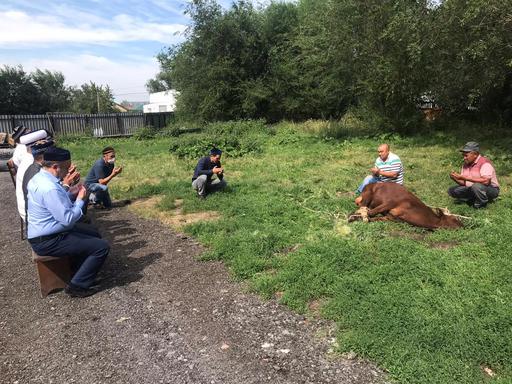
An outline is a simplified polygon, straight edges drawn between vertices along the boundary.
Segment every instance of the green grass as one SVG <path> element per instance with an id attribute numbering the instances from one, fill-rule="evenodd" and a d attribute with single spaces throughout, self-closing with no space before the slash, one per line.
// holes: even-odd
<path id="1" fill-rule="evenodd" d="M 412 137 L 386 135 L 376 138 L 351 138 L 327 141 L 305 132 L 301 125 L 283 123 L 275 128 L 275 134 L 260 138 L 261 152 L 234 158 L 227 153 L 223 159 L 229 185 L 226 191 L 197 200 L 189 182 L 196 159 L 179 159 L 168 151 L 171 139 L 136 141 L 132 139 L 63 141 L 62 145 L 70 149 L 79 169 L 86 171 L 105 145 L 114 145 L 124 172 L 110 184 L 113 196 L 133 198 L 161 194 L 165 196 L 159 206 L 161 210 L 173 210 L 175 198 L 182 198 L 184 212 L 217 211 L 222 215 L 219 221 L 192 224 L 185 229 L 209 247 L 204 258 L 225 260 L 237 278 L 248 280 L 255 291 L 266 297 L 282 292 L 281 301 L 297 311 L 307 313 L 309 303 L 321 299 L 323 316 L 337 323 L 340 352 L 353 350 L 360 356 L 377 362 L 399 383 L 512 383 L 512 246 L 509 239 L 512 232 L 511 171 L 510 140 L 489 130 L 464 127 L 450 133 L 430 132 Z M 388 141 L 404 161 L 406 186 L 429 205 L 449 208 L 452 212 L 472 217 L 463 230 L 429 232 L 398 223 L 346 223 L 346 215 L 355 208 L 350 194 L 367 173 L 376 156 L 376 147 L 382 141 Z M 464 205 L 454 205 L 445 192 L 451 184 L 447 174 L 460 167 L 461 158 L 456 149 L 471 139 L 479 140 L 494 160 L 502 186 L 500 200 L 478 212 Z M 483 374 L 482 367 L 488 367 L 497 374 L 493 379 Z"/>

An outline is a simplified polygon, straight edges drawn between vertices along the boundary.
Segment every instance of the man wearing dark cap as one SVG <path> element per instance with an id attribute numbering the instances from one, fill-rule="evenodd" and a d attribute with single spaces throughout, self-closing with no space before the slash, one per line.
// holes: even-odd
<path id="1" fill-rule="evenodd" d="M 107 184 L 117 175 L 122 172 L 122 167 L 115 167 L 115 160 L 116 160 L 114 147 L 107 147 L 102 150 L 102 157 L 96 161 L 85 179 L 85 185 L 91 194 L 92 203 L 100 204 L 105 208 L 112 208 L 112 202 L 109 193 Z"/>
<path id="2" fill-rule="evenodd" d="M 78 229 L 75 225 L 82 215 L 82 210 L 88 197 L 86 188 L 80 184 L 75 203 L 71 202 L 70 198 L 60 182 L 68 173 L 71 163 L 70 152 L 64 149 L 54 147 L 49 149 L 44 153 L 41 171 L 34 176 L 28 184 L 28 240 L 35 252 L 39 255 L 61 257 L 71 257 L 73 269 L 76 270 L 69 284 L 65 289 L 66 293 L 73 297 L 85 297 L 98 292 L 93 286 L 95 278 L 102 266 L 109 252 L 109 244 L 98 235 Z"/>
<path id="3" fill-rule="evenodd" d="M 215 192 L 224 188 L 227 184 L 224 179 L 224 172 L 220 160 L 222 153 L 220 149 L 215 148 L 210 151 L 209 156 L 202 157 L 195 168 L 192 180 L 192 186 L 197 192 L 198 197 L 204 199 L 208 193 Z M 212 180 L 213 175 L 216 175 L 218 179 Z"/>
<path id="4" fill-rule="evenodd" d="M 27 168 L 24 172 L 20 183 L 17 182 L 16 187 L 18 192 L 18 187 L 20 184 L 23 196 L 24 206 L 22 207 L 23 211 L 22 213 L 18 205 L 19 212 L 22 219 L 26 220 L 27 200 L 28 188 L 27 190 L 28 183 L 32 178 L 32 177 L 40 171 L 42 165 L 43 159 L 43 155 L 46 150 L 54 146 L 54 141 L 50 138 L 43 140 L 39 141 L 29 147 L 34 161 Z"/>
<path id="5" fill-rule="evenodd" d="M 480 154 L 480 148 L 478 142 L 467 142 L 461 150 L 464 162 L 460 174 L 452 171 L 449 177 L 459 185 L 457 185 L 449 188 L 448 193 L 452 197 L 469 203 L 475 208 L 483 208 L 491 201 L 497 198 L 499 191 L 499 185 L 494 167 L 490 160 Z"/>

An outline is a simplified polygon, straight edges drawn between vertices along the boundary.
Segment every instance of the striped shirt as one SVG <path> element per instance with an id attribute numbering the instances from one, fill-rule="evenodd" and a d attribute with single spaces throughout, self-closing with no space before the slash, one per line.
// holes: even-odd
<path id="1" fill-rule="evenodd" d="M 386 160 L 384 162 L 379 156 L 375 162 L 375 167 L 379 168 L 380 171 L 387 172 L 398 172 L 397 177 L 393 178 L 383 176 L 379 175 L 378 177 L 380 182 L 394 182 L 399 184 L 403 184 L 404 178 L 404 172 L 401 160 L 396 154 L 390 152 Z"/>

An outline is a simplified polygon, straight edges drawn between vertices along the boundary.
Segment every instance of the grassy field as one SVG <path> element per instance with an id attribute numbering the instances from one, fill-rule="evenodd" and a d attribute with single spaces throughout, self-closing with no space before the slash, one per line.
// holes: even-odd
<path id="1" fill-rule="evenodd" d="M 229 185 L 225 191 L 199 201 L 191 188 L 191 175 L 197 159 L 177 156 L 169 152 L 169 147 L 185 149 L 201 138 L 197 132 L 175 138 L 91 140 L 63 140 L 84 175 L 104 145 L 114 145 L 118 151 L 117 158 L 125 171 L 110 184 L 114 198 L 157 197 L 138 210 L 142 214 L 162 219 L 201 212 L 213 212 L 216 219 L 191 222 L 183 228 L 209 248 L 204 258 L 225 260 L 237 278 L 247 280 L 253 289 L 266 297 L 275 297 L 297 311 L 334 320 L 337 325 L 339 352 L 354 351 L 359 356 L 376 362 L 399 383 L 512 383 L 512 243 L 511 157 L 512 140 L 488 130 L 464 128 L 451 133 L 431 132 L 410 137 L 385 135 L 369 138 L 322 139 L 323 124 L 308 123 L 299 125 L 284 123 L 246 140 L 249 150 L 242 156 L 234 157 L 226 153 L 223 160 Z M 404 162 L 406 186 L 429 205 L 449 208 L 452 212 L 471 217 L 462 230 L 426 231 L 398 223 L 346 223 L 347 214 L 355 209 L 352 194 L 376 158 L 376 146 L 387 141 Z M 494 160 L 502 186 L 500 199 L 483 210 L 475 210 L 465 205 L 455 205 L 445 192 L 451 184 L 448 174 L 452 170 L 458 170 L 462 159 L 457 149 L 468 140 L 479 140 L 486 153 Z"/>

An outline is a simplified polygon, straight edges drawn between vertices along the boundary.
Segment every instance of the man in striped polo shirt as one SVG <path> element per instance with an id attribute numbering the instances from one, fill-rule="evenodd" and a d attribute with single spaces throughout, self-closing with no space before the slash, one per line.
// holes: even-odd
<path id="1" fill-rule="evenodd" d="M 390 151 L 390 146 L 386 143 L 379 145 L 378 150 L 379 157 L 375 161 L 374 167 L 370 169 L 372 174 L 366 177 L 358 188 L 357 191 L 358 194 L 362 193 L 365 186 L 369 184 L 381 182 L 394 182 L 399 184 L 403 184 L 404 178 L 404 173 L 402 163 L 399 157 Z"/>

